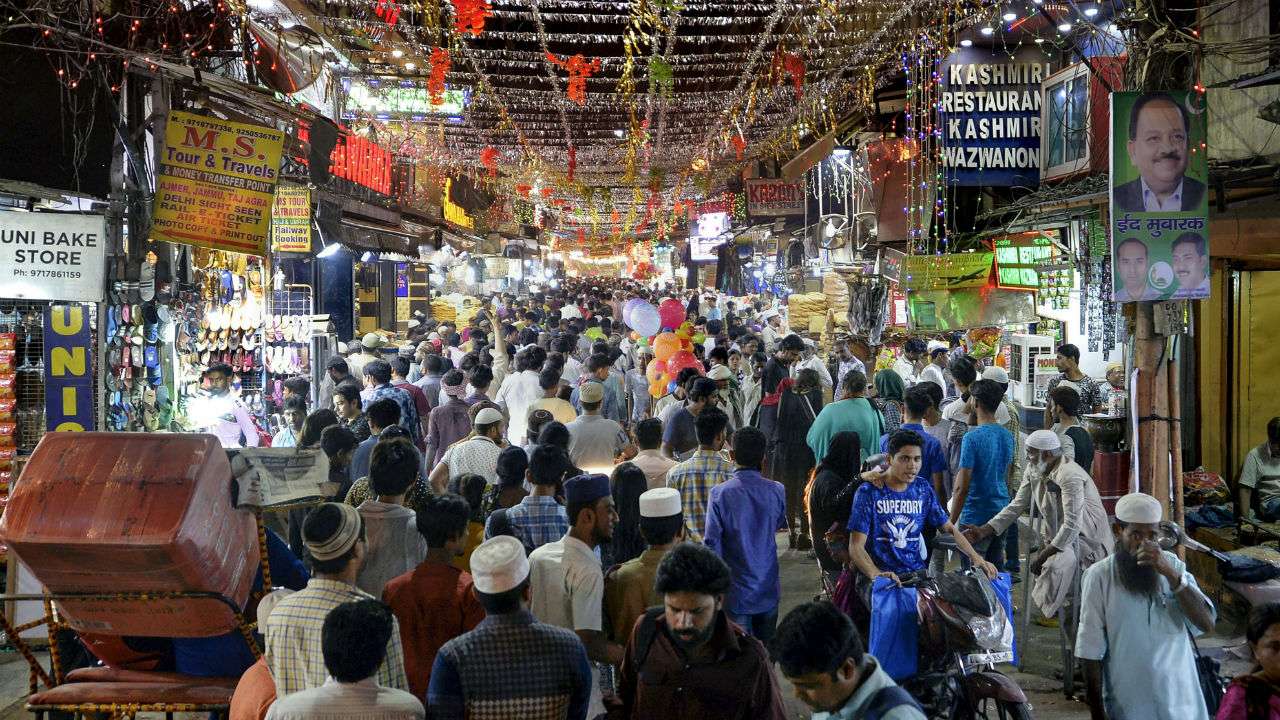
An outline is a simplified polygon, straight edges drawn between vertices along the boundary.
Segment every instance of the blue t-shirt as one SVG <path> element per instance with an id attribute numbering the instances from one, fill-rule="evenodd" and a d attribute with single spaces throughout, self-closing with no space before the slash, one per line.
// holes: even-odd
<path id="1" fill-rule="evenodd" d="M 913 431 L 922 437 L 924 445 L 922 449 L 922 462 L 918 477 L 931 485 L 933 474 L 938 472 L 945 473 L 948 469 L 947 459 L 942 449 L 941 443 L 933 436 L 919 423 L 904 423 L 899 429 Z M 880 446 L 880 452 L 887 453 L 889 437 L 887 433 L 881 437 Z"/>
<path id="2" fill-rule="evenodd" d="M 1010 501 L 1006 480 L 1006 475 L 1015 451 L 1014 439 L 1008 430 L 996 423 L 969 428 L 963 438 L 958 469 L 971 469 L 972 473 L 965 503 L 960 518 L 960 525 L 983 525 L 1001 511 Z"/>
<path id="3" fill-rule="evenodd" d="M 887 486 L 879 490 L 870 483 L 864 483 L 855 493 L 852 512 L 847 528 L 851 531 L 864 533 L 867 537 L 866 548 L 879 570 L 901 574 L 921 570 L 926 566 L 928 553 L 923 534 L 926 527 L 936 528 L 945 525 L 948 519 L 929 482 L 917 478 L 904 490 L 898 493 Z"/>

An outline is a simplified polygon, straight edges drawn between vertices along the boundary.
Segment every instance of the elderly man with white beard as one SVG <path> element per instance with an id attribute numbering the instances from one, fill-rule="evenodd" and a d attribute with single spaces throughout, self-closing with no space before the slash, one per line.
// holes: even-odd
<path id="1" fill-rule="evenodd" d="M 1216 618 L 1215 609 L 1177 555 L 1162 549 L 1156 540 L 1164 510 L 1153 496 L 1133 492 L 1116 502 L 1115 553 L 1092 566 L 1083 576 L 1082 609 L 1074 654 L 1084 661 L 1087 700 L 1093 720 L 1207 720 L 1209 714 L 1200 688 L 1191 635 L 1212 631 Z"/>
<path id="2" fill-rule="evenodd" d="M 1030 570 L 1033 575 L 1032 597 L 1045 616 L 1053 617 L 1066 601 L 1077 570 L 1088 568 L 1112 552 L 1114 544 L 1106 513 L 1096 486 L 1086 471 L 1063 453 L 1060 437 L 1051 430 L 1036 430 L 1026 440 L 1027 474 L 1010 504 L 984 525 L 965 530 L 971 544 L 1004 532 L 1024 514 L 1031 512 L 1033 531 L 1039 539 L 1041 550 L 1032 558 Z"/>

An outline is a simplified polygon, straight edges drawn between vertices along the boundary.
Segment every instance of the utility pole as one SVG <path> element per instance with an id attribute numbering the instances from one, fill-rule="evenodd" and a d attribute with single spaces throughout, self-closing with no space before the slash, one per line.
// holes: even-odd
<path id="1" fill-rule="evenodd" d="M 1181 413 L 1178 361 L 1171 353 L 1171 338 L 1156 332 L 1157 303 L 1140 302 L 1131 306 L 1135 346 L 1132 361 L 1137 373 L 1135 381 L 1136 400 L 1130 409 L 1138 423 L 1133 451 L 1138 459 L 1138 489 L 1157 498 L 1165 509 L 1166 516 L 1182 523 L 1181 472 L 1181 420 L 1173 415 Z M 1128 88 L 1144 92 L 1185 90 L 1193 85 L 1194 61 L 1189 51 L 1172 48 L 1174 29 L 1194 23 L 1196 10 L 1193 0 L 1134 0 L 1131 12 L 1135 22 L 1129 33 L 1127 81 Z"/>

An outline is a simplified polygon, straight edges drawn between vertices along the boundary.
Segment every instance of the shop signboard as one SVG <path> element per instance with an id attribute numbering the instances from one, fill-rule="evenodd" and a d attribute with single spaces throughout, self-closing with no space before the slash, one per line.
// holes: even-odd
<path id="1" fill-rule="evenodd" d="M 988 284 L 994 252 L 976 252 L 938 255 L 910 255 L 902 261 L 901 280 L 904 288 L 909 291 L 930 291 L 982 287 Z"/>
<path id="2" fill-rule="evenodd" d="M 1192 90 L 1164 93 L 1117 92 L 1111 95 L 1112 124 L 1110 210 L 1112 237 L 1112 298 L 1117 302 L 1157 301 L 1172 299 L 1206 299 L 1210 294 L 1207 189 L 1207 114 L 1203 95 Z"/>
<path id="3" fill-rule="evenodd" d="M 272 233 L 272 251 L 279 252 L 309 253 L 311 249 L 311 195 L 308 187 L 282 185 L 276 189 L 271 221 Z"/>
<path id="4" fill-rule="evenodd" d="M 284 135 L 273 128 L 229 121 L 172 110 L 168 114 L 156 185 L 151 239 L 192 245 L 239 253 L 265 255 L 275 186 L 278 178 Z"/>
<path id="5" fill-rule="evenodd" d="M 1036 290 L 1040 288 L 1040 268 L 1053 257 L 1055 250 L 1051 239 L 1038 231 L 995 237 L 992 242 L 995 253 L 997 286 L 1002 288 Z"/>
<path id="6" fill-rule="evenodd" d="M 0 296 L 29 300 L 50 300 L 98 302 L 103 299 L 105 290 L 103 275 L 105 262 L 106 224 L 104 216 L 57 213 L 0 212 Z"/>
<path id="7" fill-rule="evenodd" d="M 48 429 L 55 432 L 76 431 L 91 431 L 95 429 L 93 398 L 94 378 L 90 360 L 93 341 L 87 307 L 82 304 L 52 305 L 45 307 L 43 329 L 45 380 L 45 415 Z"/>
<path id="8" fill-rule="evenodd" d="M 1045 406 L 1049 383 L 1062 373 L 1057 366 L 1056 355 L 1042 355 L 1035 357 L 1034 373 L 1034 402 L 1036 406 Z"/>
<path id="9" fill-rule="evenodd" d="M 805 211 L 805 194 L 801 184 L 780 179 L 748 179 L 746 185 L 747 213 L 753 217 L 771 217 L 797 215 L 803 215 Z"/>
<path id="10" fill-rule="evenodd" d="M 391 76 L 348 76 L 341 79 L 344 92 L 342 119 L 347 120 L 369 117 L 385 121 L 396 120 L 423 121 L 445 116 L 461 116 L 469 102 L 468 91 L 464 89 L 445 89 L 441 95 L 439 104 L 432 102 L 425 80 L 408 79 Z"/>
<path id="11" fill-rule="evenodd" d="M 878 271 L 880 275 L 896 283 L 900 282 L 903 263 L 908 256 L 904 253 L 895 249 L 886 247 L 881 249 L 879 256 L 879 262 Z"/>
<path id="12" fill-rule="evenodd" d="M 942 151 L 946 180 L 949 184 L 965 186 L 1035 186 L 1039 185 L 1042 83 L 1052 70 L 1048 57 L 1038 46 L 1023 46 L 1011 55 L 1003 48 L 964 47 L 951 55 L 942 66 L 940 80 L 941 90 L 938 107 L 943 139 Z"/>

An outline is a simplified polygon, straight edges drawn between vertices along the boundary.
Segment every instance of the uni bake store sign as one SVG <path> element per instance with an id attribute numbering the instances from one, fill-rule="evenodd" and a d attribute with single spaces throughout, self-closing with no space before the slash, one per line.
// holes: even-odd
<path id="1" fill-rule="evenodd" d="M 63 213 L 35 213 L 11 211 L 0 213 L 0 297 L 30 300 L 52 300 L 97 302 L 103 300 L 106 233 L 106 222 L 104 216 Z"/>
<path id="2" fill-rule="evenodd" d="M 1051 73 L 1049 58 L 1037 47 L 1022 47 L 1012 54 L 986 48 L 971 47 L 958 50 L 942 65 L 938 106 L 945 176 L 948 184 L 966 186 L 1038 186 L 1040 175 L 1042 83 Z"/>

